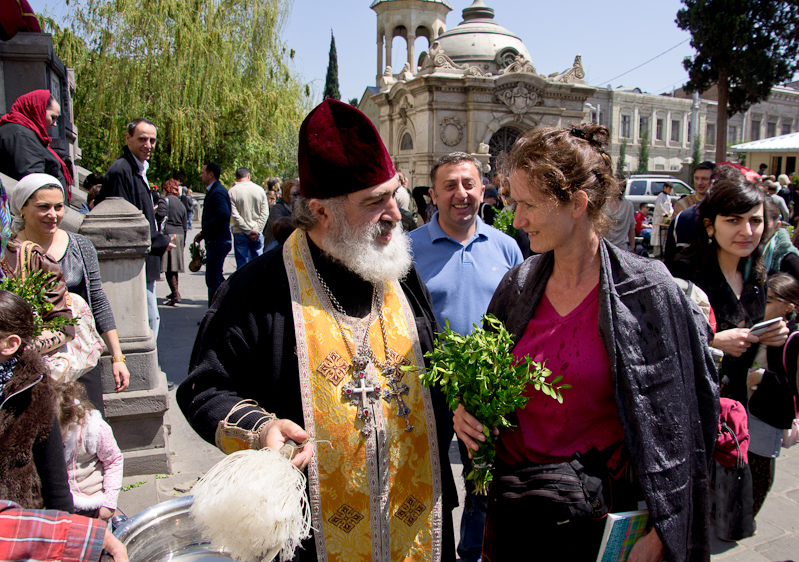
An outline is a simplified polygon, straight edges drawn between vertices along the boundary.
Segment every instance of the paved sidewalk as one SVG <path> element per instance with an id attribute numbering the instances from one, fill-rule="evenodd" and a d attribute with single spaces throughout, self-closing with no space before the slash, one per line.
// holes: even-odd
<path id="1" fill-rule="evenodd" d="M 714 541 L 712 561 L 732 562 L 799 561 L 799 445 L 789 450 L 784 449 L 777 463 L 777 476 L 772 490 L 757 519 L 758 531 L 755 536 L 736 543 Z M 173 471 L 171 475 L 150 475 L 126 477 L 123 481 L 123 491 L 120 495 L 119 508 L 124 514 L 131 516 L 153 505 L 190 493 L 191 488 L 206 471 L 224 456 L 215 447 L 204 441 L 191 429 L 174 401 L 175 389 L 170 392 L 169 421 L 171 425 L 170 445 Z M 156 284 L 161 322 L 158 346 L 160 364 L 168 380 L 178 385 L 186 378 L 189 359 L 200 321 L 207 308 L 207 293 L 204 278 L 204 269 L 197 273 L 187 271 L 180 275 L 181 303 L 175 307 L 163 306 L 164 298 L 169 291 L 165 281 Z M 460 475 L 461 467 L 456 445 L 451 443 L 450 458 L 463 505 L 463 487 Z M 236 269 L 232 250 L 225 263 L 226 277 Z M 462 509 L 458 508 L 453 514 L 457 542 L 460 518 Z M 198 230 L 193 230 L 187 242 L 186 261 L 188 266 L 188 244 Z"/>

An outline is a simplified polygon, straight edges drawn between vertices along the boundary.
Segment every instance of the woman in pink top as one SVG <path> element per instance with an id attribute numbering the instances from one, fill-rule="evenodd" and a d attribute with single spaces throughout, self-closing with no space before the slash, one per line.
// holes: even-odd
<path id="1" fill-rule="evenodd" d="M 514 226 L 528 233 L 532 251 L 539 254 L 508 272 L 500 284 L 489 307 L 515 337 L 514 357 L 541 361 L 573 388 L 563 392 L 563 404 L 529 388 L 527 407 L 516 411 L 516 427 L 499 433 L 498 460 L 490 493 L 483 552 L 483 562 L 514 560 L 596 560 L 605 522 L 588 507 L 589 514 L 571 513 L 564 517 L 563 499 L 542 495 L 540 482 L 529 477 L 544 464 L 562 465 L 579 458 L 585 473 L 603 480 L 604 503 L 612 512 L 635 510 L 643 500 L 650 512 L 650 529 L 634 544 L 629 561 L 706 560 L 710 555 L 708 527 L 708 467 L 718 421 L 718 382 L 708 345 L 708 328 L 695 306 L 684 296 L 662 264 L 616 248 L 601 236 L 604 226 L 603 205 L 616 188 L 611 159 L 604 148 L 609 136 L 606 128 L 591 124 L 569 129 L 537 128 L 518 139 L 507 161 L 511 198 L 516 210 Z M 455 431 L 473 451 L 484 438 L 480 422 L 461 407 L 455 413 Z"/>

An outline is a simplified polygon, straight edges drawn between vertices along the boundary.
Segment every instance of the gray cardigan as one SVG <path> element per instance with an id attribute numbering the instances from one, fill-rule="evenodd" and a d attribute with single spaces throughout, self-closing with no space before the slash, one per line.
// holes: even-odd
<path id="1" fill-rule="evenodd" d="M 600 245 L 601 271 L 600 275 L 599 332 L 609 357 L 616 390 L 616 402 L 624 435 L 650 514 L 650 518 L 663 542 L 667 561 L 701 561 L 710 558 L 709 512 L 709 466 L 717 433 L 719 409 L 718 377 L 708 346 L 708 327 L 698 308 L 681 292 L 662 263 L 620 250 L 603 239 Z M 496 291 L 487 311 L 501 319 L 518 343 L 541 298 L 555 261 L 552 252 L 530 258 L 508 272 Z"/>
<path id="2" fill-rule="evenodd" d="M 68 232 L 69 242 L 64 255 L 59 261 L 69 292 L 78 294 L 86 300 L 93 314 L 97 331 L 101 335 L 108 331 L 116 328 L 114 317 L 110 304 L 103 290 L 96 250 L 89 239 L 79 234 Z"/>

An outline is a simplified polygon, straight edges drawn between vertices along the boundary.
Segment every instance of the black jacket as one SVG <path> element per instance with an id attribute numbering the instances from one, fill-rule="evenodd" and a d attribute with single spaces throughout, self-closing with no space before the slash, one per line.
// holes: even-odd
<path id="1" fill-rule="evenodd" d="M 108 197 L 122 197 L 142 211 L 150 226 L 151 242 L 150 251 L 146 259 L 146 270 L 148 283 L 160 279 L 161 257 L 166 250 L 170 240 L 169 236 L 160 233 L 157 227 L 151 194 L 149 188 L 139 172 L 136 160 L 128 148 L 124 146 L 123 155 L 119 158 L 108 168 L 103 185 L 95 200 L 95 206 Z"/>
<path id="2" fill-rule="evenodd" d="M 626 444 L 650 513 L 650 519 L 663 543 L 667 561 L 704 561 L 710 559 L 709 515 L 710 511 L 708 470 L 717 433 L 719 409 L 718 378 L 708 344 L 708 327 L 698 308 L 682 293 L 662 264 L 619 249 L 603 239 L 600 245 L 601 270 L 599 288 L 599 333 L 609 357 L 615 388 L 617 406 Z M 518 343 L 542 297 L 554 264 L 553 254 L 549 252 L 528 259 L 508 272 L 498 287 L 487 311 L 501 319 Z"/>
<path id="3" fill-rule="evenodd" d="M 677 259 L 670 268 L 674 276 L 693 282 L 707 294 L 717 322 L 716 332 L 742 327 L 749 328 L 764 319 L 767 296 L 767 285 L 746 278 L 740 298 L 736 296 L 722 273 L 717 260 L 712 259 L 705 263 L 698 262 L 694 263 L 687 259 Z M 748 372 L 755 360 L 758 346 L 751 346 L 740 357 L 724 356 L 719 373 L 722 380 L 722 395 L 737 401 L 747 407 L 748 401 L 748 389 L 746 383 Z"/>
<path id="4" fill-rule="evenodd" d="M 45 173 L 56 177 L 61 183 L 65 190 L 67 186 L 61 163 L 37 136 L 35 132 L 22 125 L 14 123 L 5 123 L 0 128 L 0 172 L 18 180 L 31 173 Z"/>
<path id="5" fill-rule="evenodd" d="M 227 189 L 217 180 L 207 188 L 206 196 L 204 201 L 201 224 L 202 226 L 202 237 L 206 242 L 231 241 L 230 221 L 231 219 L 231 204 L 229 195 Z"/>
<path id="6" fill-rule="evenodd" d="M 267 248 L 275 239 L 272 227 L 278 220 L 284 217 L 291 217 L 291 207 L 279 197 L 276 204 L 272 206 L 264 230 L 264 248 Z"/>
<path id="7" fill-rule="evenodd" d="M 56 395 L 42 359 L 33 350 L 26 350 L 20 355 L 11 380 L 5 385 L 0 406 L 0 497 L 13 501 L 28 509 L 56 509 L 73 512 L 72 496 L 69 488 L 66 463 L 64 459 L 62 438 L 56 415 Z"/>

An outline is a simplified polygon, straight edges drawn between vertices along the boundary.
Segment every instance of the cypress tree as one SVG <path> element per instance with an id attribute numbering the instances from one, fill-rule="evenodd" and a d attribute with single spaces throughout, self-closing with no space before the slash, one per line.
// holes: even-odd
<path id="1" fill-rule="evenodd" d="M 334 36 L 331 29 L 331 42 L 329 54 L 329 60 L 323 97 L 323 99 L 332 98 L 336 100 L 340 100 L 337 63 L 337 56 Z"/>
<path id="2" fill-rule="evenodd" d="M 638 164 L 635 173 L 638 174 L 648 174 L 649 146 L 650 146 L 649 131 L 647 127 L 640 133 L 640 141 L 638 157 Z"/>
<path id="3" fill-rule="evenodd" d="M 623 175 L 625 171 L 626 160 L 627 142 L 626 138 L 622 140 L 619 151 L 619 156 L 617 162 L 616 168 L 616 172 Z"/>

